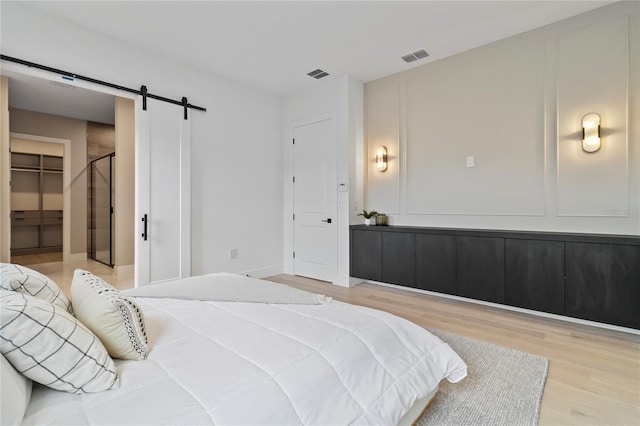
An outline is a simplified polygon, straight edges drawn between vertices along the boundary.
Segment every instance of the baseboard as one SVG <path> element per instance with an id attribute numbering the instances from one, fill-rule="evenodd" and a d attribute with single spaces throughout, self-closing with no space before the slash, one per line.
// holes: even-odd
<path id="1" fill-rule="evenodd" d="M 256 278 L 262 278 L 282 274 L 283 272 L 283 265 L 275 265 L 273 266 L 240 272 L 237 274 L 243 275 L 247 275 Z"/>
<path id="2" fill-rule="evenodd" d="M 131 265 L 114 266 L 114 269 L 116 273 L 116 275 L 133 275 L 135 270 L 135 265 L 133 264 L 129 264 Z"/>
<path id="3" fill-rule="evenodd" d="M 334 284 L 339 286 L 348 288 L 353 287 L 363 282 L 364 282 L 364 280 L 356 278 L 354 278 L 346 276 L 338 276 L 331 282 Z"/>
<path id="4" fill-rule="evenodd" d="M 477 304 L 531 315 L 540 317 L 553 319 L 576 324 L 585 325 L 615 331 L 636 335 L 640 335 L 640 330 L 630 328 L 592 321 L 543 312 L 510 306 L 457 296 L 408 287 L 368 280 L 363 282 L 382 286 L 399 289 L 431 296 Z"/>
<path id="5" fill-rule="evenodd" d="M 87 254 L 85 253 L 71 253 L 67 255 L 69 256 L 64 256 L 64 262 L 81 261 L 86 261 L 87 259 Z"/>

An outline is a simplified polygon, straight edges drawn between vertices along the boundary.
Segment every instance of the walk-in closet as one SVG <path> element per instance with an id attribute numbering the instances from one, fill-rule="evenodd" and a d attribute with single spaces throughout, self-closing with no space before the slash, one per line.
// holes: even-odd
<path id="1" fill-rule="evenodd" d="M 12 141 L 11 158 L 11 255 L 16 256 L 20 255 L 59 252 L 63 251 L 63 146 L 59 144 L 41 143 L 22 144 L 18 141 Z"/>

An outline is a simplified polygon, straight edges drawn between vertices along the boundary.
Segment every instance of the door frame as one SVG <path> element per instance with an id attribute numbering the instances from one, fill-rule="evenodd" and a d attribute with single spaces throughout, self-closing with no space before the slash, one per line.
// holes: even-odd
<path id="1" fill-rule="evenodd" d="M 142 214 L 140 210 L 140 195 L 138 189 L 140 185 L 139 172 L 140 138 L 145 129 L 141 129 L 139 125 L 141 117 L 135 116 L 135 153 L 136 157 L 135 168 L 135 201 L 134 214 L 135 232 L 134 241 L 136 245 L 134 257 L 134 287 L 139 287 L 137 270 L 140 266 L 139 250 L 140 236 L 142 232 L 140 218 Z M 82 80 L 73 80 L 72 85 L 85 89 L 133 100 L 134 104 L 134 111 L 142 110 L 143 98 L 138 94 Z M 6 75 L 10 77 L 11 73 L 26 75 L 50 81 L 61 81 L 61 76 L 55 73 L 10 62 L 2 63 L 2 71 L 8 71 L 9 75 L 1 71 L 0 75 Z M 187 238 L 191 239 L 190 219 L 191 211 L 190 186 L 189 195 L 181 199 L 182 207 L 182 216 L 186 219 L 181 222 L 180 234 L 188 232 Z M 186 253 L 181 253 L 182 256 L 180 262 L 181 271 L 186 271 L 189 276 L 191 272 L 191 247 L 189 243 Z M 181 157 L 182 172 L 188 174 L 182 178 L 190 185 L 190 167 L 184 167 L 185 160 L 190 163 L 191 150 L 189 145 L 189 149 L 183 152 L 184 157 Z M 9 210 L 1 211 L 6 208 L 0 208 L 0 215 L 9 215 Z"/>
<path id="2" fill-rule="evenodd" d="M 60 75 L 55 73 L 11 62 L 5 61 L 2 64 L 2 71 L 7 71 L 11 74 L 12 73 L 20 74 L 55 82 L 61 80 Z M 141 96 L 125 91 L 81 80 L 74 80 L 73 85 L 84 89 L 119 97 L 133 100 L 135 104 L 133 109 L 137 110 L 142 101 Z M 8 204 L 5 209 L 4 204 L 0 211 L 0 221 L 10 221 L 10 208 Z M 138 127 L 136 121 L 135 138 L 135 143 L 136 156 L 139 143 L 138 136 Z M 136 200 L 136 209 L 137 207 L 137 202 L 138 168 L 137 165 L 135 170 Z M 135 220 L 135 232 L 138 236 L 141 232 L 139 221 Z M 63 250 L 68 247 L 70 251 L 70 242 L 63 241 Z M 10 191 L 9 182 L 3 182 L 4 189 Z M 134 266 L 138 263 L 137 255 L 134 255 Z M 69 214 L 64 214 L 63 222 L 69 218 Z M 134 213 L 136 219 L 139 217 L 137 209 Z M 134 281 L 134 286 L 138 287 L 137 281 Z M 6 75 L 4 72 L 0 72 L 0 75 Z M 65 260 L 67 259 L 63 253 Z M 10 242 L 5 243 L 10 245 Z M 65 170 L 67 169 L 65 163 Z"/>
<path id="3" fill-rule="evenodd" d="M 70 253 L 71 227 L 70 213 L 71 209 L 70 194 L 70 187 L 71 181 L 70 177 L 71 167 L 71 155 L 70 140 L 58 138 L 11 132 L 10 131 L 9 145 L 12 139 L 19 139 L 35 141 L 39 142 L 63 144 L 63 235 L 63 261 L 67 261 L 82 260 L 82 259 L 73 258 Z M 9 226 L 9 236 L 4 243 L 10 246 L 10 241 L 11 229 Z M 9 201 L 9 215 L 3 215 L 3 220 L 10 216 L 11 204 Z"/>
<path id="4" fill-rule="evenodd" d="M 284 273 L 294 275 L 294 268 L 293 253 L 295 246 L 295 224 L 293 218 L 293 213 L 295 210 L 295 204 L 293 176 L 295 169 L 295 164 L 293 138 L 295 128 L 329 120 L 333 120 L 335 132 L 333 142 L 336 146 L 336 152 L 338 147 L 338 119 L 336 113 L 330 113 L 310 117 L 302 120 L 290 122 L 288 126 L 288 137 L 286 141 L 286 154 L 289 160 L 284 163 L 288 166 L 289 173 L 285 173 L 284 177 L 285 181 L 285 203 L 284 228 L 285 232 L 284 241 Z M 336 245 L 336 269 L 333 274 L 332 282 L 336 284 L 338 277 L 338 248 Z M 332 217 L 336 217 L 336 230 L 338 221 L 337 208 L 335 214 L 332 212 Z M 337 205 L 337 187 L 332 193 L 336 198 L 336 207 Z M 338 160 L 336 155 L 336 169 Z"/>

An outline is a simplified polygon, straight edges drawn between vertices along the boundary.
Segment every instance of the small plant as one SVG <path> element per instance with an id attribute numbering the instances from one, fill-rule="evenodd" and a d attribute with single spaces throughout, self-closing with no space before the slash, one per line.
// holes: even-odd
<path id="1" fill-rule="evenodd" d="M 359 213 L 358 216 L 362 216 L 366 219 L 371 219 L 381 214 L 374 210 L 372 210 L 368 212 L 365 210 L 363 210 L 362 213 Z"/>

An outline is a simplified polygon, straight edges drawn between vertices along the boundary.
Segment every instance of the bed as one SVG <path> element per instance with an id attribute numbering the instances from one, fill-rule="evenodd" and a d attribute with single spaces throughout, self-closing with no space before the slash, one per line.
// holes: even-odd
<path id="1" fill-rule="evenodd" d="M 441 380 L 458 382 L 467 375 L 466 365 L 448 345 L 419 326 L 389 313 L 344 303 L 282 285 L 232 274 L 211 274 L 123 292 L 120 297 L 132 300 L 143 315 L 148 351 L 141 360 L 115 360 L 118 382 L 106 392 L 71 394 L 34 383 L 22 423 L 26 425 L 61 424 L 69 425 L 168 424 L 323 424 L 410 424 L 423 410 L 435 393 Z"/>

